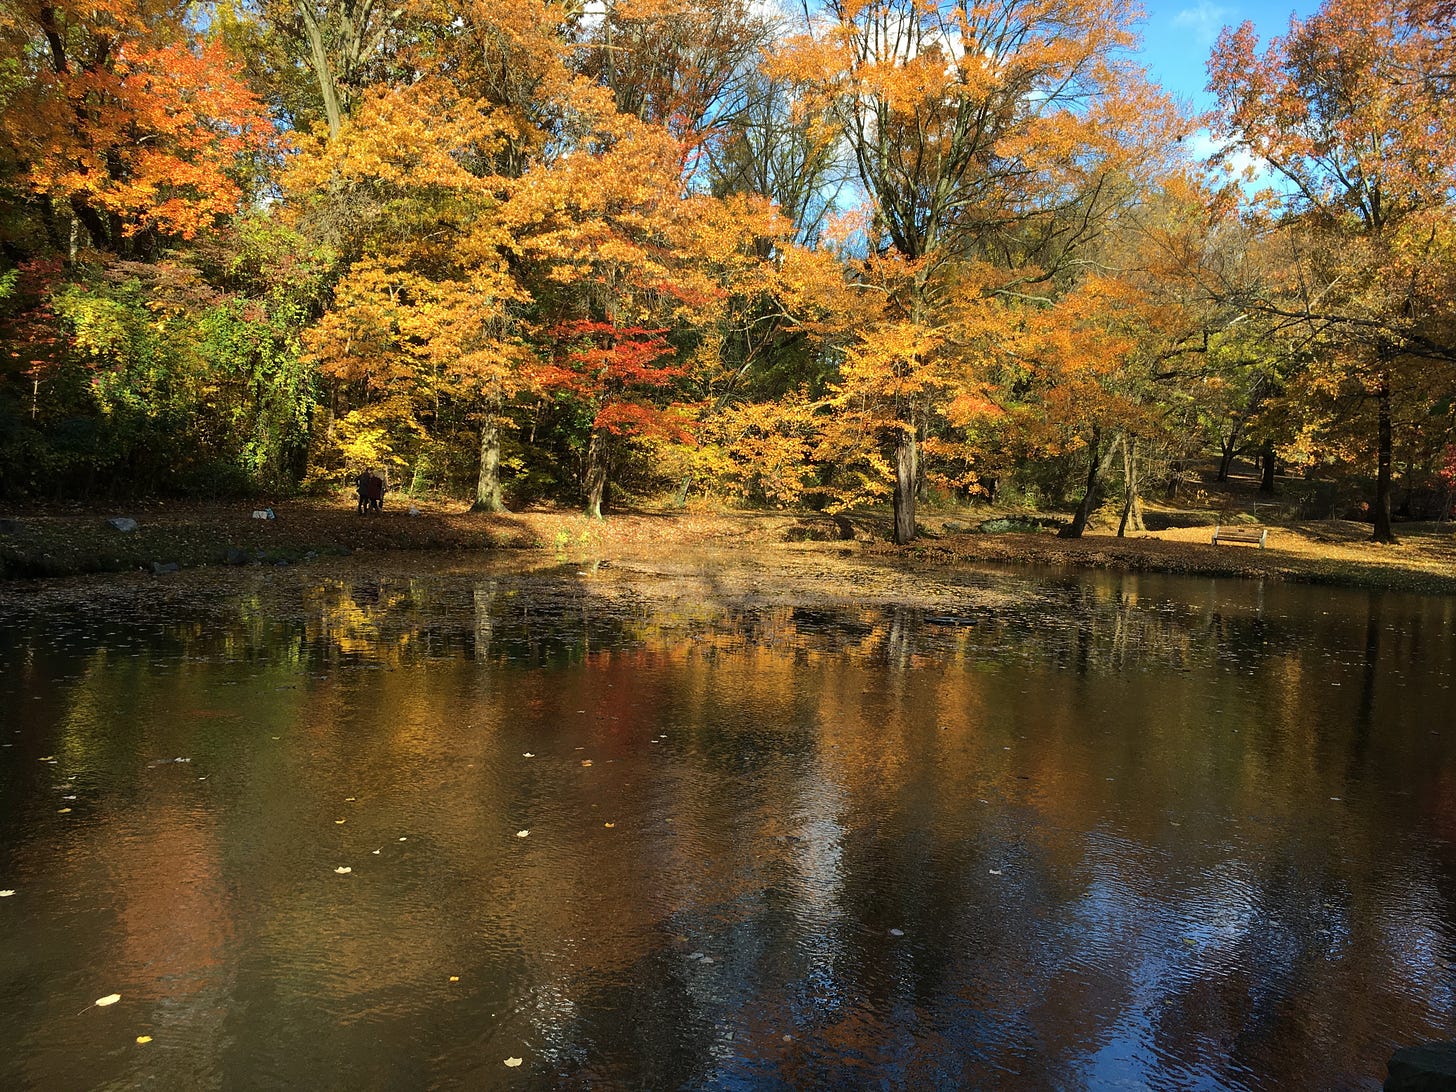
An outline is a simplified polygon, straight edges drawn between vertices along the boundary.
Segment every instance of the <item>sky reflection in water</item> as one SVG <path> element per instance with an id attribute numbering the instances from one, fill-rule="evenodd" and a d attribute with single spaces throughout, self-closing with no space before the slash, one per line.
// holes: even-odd
<path id="1" fill-rule="evenodd" d="M 0 1067 L 4 1087 L 685 1087 L 1204 1088 L 1377 1087 L 1395 1045 L 1453 1035 L 1456 785 L 1451 759 L 1452 603 L 1442 599 L 1172 578 L 975 575 L 961 606 L 753 605 L 701 589 L 663 600 L 624 573 L 408 571 L 360 565 L 231 577 L 186 574 L 168 590 L 110 591 L 63 610 L 15 598 L 1 608 L 0 881 Z"/>

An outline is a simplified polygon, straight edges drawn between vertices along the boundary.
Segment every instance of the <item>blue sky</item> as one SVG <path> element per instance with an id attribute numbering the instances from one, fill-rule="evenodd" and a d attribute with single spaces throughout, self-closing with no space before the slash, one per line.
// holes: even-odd
<path id="1" fill-rule="evenodd" d="M 1247 20 L 1255 24 L 1262 42 L 1286 32 L 1291 12 L 1306 17 L 1317 8 L 1316 0 L 1245 0 L 1241 3 L 1234 0 L 1142 0 L 1148 18 L 1140 25 L 1143 38 L 1142 62 L 1149 68 L 1150 75 L 1176 96 L 1189 100 L 1196 110 L 1205 110 L 1214 104 L 1205 91 L 1207 58 L 1220 30 L 1224 25 L 1237 25 Z"/>

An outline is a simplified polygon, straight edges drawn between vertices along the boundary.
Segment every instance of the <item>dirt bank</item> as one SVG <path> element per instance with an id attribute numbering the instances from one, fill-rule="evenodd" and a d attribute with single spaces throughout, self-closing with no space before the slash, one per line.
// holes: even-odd
<path id="1" fill-rule="evenodd" d="M 973 530 L 992 514 L 981 510 L 927 515 L 924 538 L 905 548 L 887 543 L 888 515 L 862 512 L 845 521 L 814 513 L 633 511 L 596 522 L 568 510 L 539 510 L 491 516 L 470 513 L 459 505 L 420 503 L 361 517 L 349 502 L 308 499 L 274 505 L 275 519 L 254 519 L 251 505 L 161 502 L 104 509 L 75 506 L 0 512 L 0 575 L 10 579 L 64 576 L 98 572 L 170 571 L 172 566 L 290 564 L 321 556 L 395 550 L 534 550 L 574 561 L 637 561 L 669 574 L 675 558 L 700 550 L 749 550 L 768 558 L 785 579 L 795 569 L 820 567 L 847 552 L 861 553 L 917 571 L 988 563 L 1025 564 L 1280 579 L 1449 594 L 1456 591 L 1456 530 L 1447 524 L 1403 525 L 1398 546 L 1370 544 L 1368 526 L 1340 520 L 1272 527 L 1267 549 L 1211 545 L 1209 527 L 1172 528 L 1123 538 L 1095 530 L 1080 540 L 1062 540 L 1049 533 L 978 533 Z M 108 522 L 110 516 L 135 519 L 136 530 L 120 531 Z"/>

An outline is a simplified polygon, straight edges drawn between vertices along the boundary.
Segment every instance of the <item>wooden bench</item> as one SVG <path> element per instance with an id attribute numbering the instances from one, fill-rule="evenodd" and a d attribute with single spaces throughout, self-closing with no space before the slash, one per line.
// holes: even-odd
<path id="1" fill-rule="evenodd" d="M 1212 544 L 1228 543 L 1257 544 L 1260 549 L 1265 549 L 1267 544 L 1268 527 L 1250 526 L 1224 528 L 1220 525 L 1216 525 L 1212 538 Z"/>

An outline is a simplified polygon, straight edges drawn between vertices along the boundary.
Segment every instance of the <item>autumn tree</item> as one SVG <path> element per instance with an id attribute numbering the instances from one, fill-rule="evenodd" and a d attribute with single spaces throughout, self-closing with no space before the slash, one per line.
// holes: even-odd
<path id="1" fill-rule="evenodd" d="M 914 538 L 920 450 L 933 403 L 963 381 L 966 356 L 946 353 L 959 339 L 939 327 L 954 266 L 971 261 L 1000 271 L 997 277 L 976 276 L 982 299 L 1041 294 L 1093 233 L 1112 193 L 1103 187 L 1125 137 L 1139 128 L 1136 112 L 1148 105 L 1113 56 L 1130 43 L 1129 14 L 1114 0 L 1001 0 L 979 4 L 833 0 L 824 19 L 784 57 L 784 71 L 816 84 L 844 134 L 870 207 L 865 240 L 874 253 L 899 264 L 876 266 L 890 277 L 878 284 L 864 278 L 867 298 L 880 297 L 884 320 L 855 354 L 853 373 L 868 384 L 864 392 L 889 455 L 897 543 Z"/>
<path id="2" fill-rule="evenodd" d="M 1230 282 L 1225 294 L 1239 304 L 1303 331 L 1312 353 L 1302 381 L 1310 390 L 1323 390 L 1337 402 L 1356 400 L 1372 406 L 1376 473 L 1372 538 L 1392 543 L 1391 502 L 1399 402 L 1430 398 L 1422 378 L 1435 366 L 1456 362 L 1449 291 L 1456 225 L 1456 71 L 1451 63 L 1450 13 L 1429 0 L 1328 0 L 1308 20 L 1292 19 L 1287 33 L 1260 50 L 1251 24 L 1223 32 L 1209 65 L 1210 86 L 1220 101 L 1213 118 L 1215 136 L 1229 143 L 1225 155 L 1247 154 L 1274 176 L 1271 225 L 1282 257 L 1283 275 L 1260 283 Z"/>
<path id="3" fill-rule="evenodd" d="M 35 203 L 55 250 L 75 250 L 69 224 L 73 218 L 94 246 L 127 257 L 152 257 L 163 239 L 189 238 L 242 207 L 253 158 L 265 154 L 274 134 L 258 100 L 241 81 L 237 63 L 220 40 L 206 41 L 190 30 L 189 6 L 182 3 L 155 5 L 123 0 L 81 4 L 6 0 L 0 26 L 6 52 L 17 60 L 11 88 L 0 102 L 0 139 L 12 152 L 20 183 Z"/>
<path id="4" fill-rule="evenodd" d="M 325 373 L 354 387 L 356 396 L 340 410 L 344 458 L 353 464 L 406 463 L 410 441 L 455 405 L 470 406 L 477 416 L 481 451 L 476 503 L 489 511 L 501 507 L 499 417 L 502 405 L 520 388 L 523 372 L 518 306 L 526 296 L 506 265 L 509 234 L 499 212 L 514 182 L 490 171 L 491 153 L 513 129 L 498 112 L 446 81 L 422 80 L 405 87 L 376 90 L 335 138 L 311 145 L 290 170 L 291 213 L 307 231 L 338 234 L 349 255 L 329 308 L 307 338 L 310 351 Z"/>
<path id="5" fill-rule="evenodd" d="M 574 23 L 571 36 L 576 48 L 571 63 L 575 70 L 611 89 L 617 111 L 662 127 L 678 142 L 682 172 L 688 179 L 696 175 L 714 146 L 725 138 L 733 119 L 747 107 L 759 53 L 769 40 L 772 23 L 746 0 L 608 0 L 598 13 L 585 11 Z"/>
<path id="6" fill-rule="evenodd" d="M 714 194 L 756 194 L 767 198 L 796 226 L 796 240 L 809 246 L 818 243 L 848 187 L 851 172 L 830 116 L 797 82 L 759 69 L 750 76 L 742 109 L 728 119 L 726 137 L 710 149 L 709 188 Z"/>

